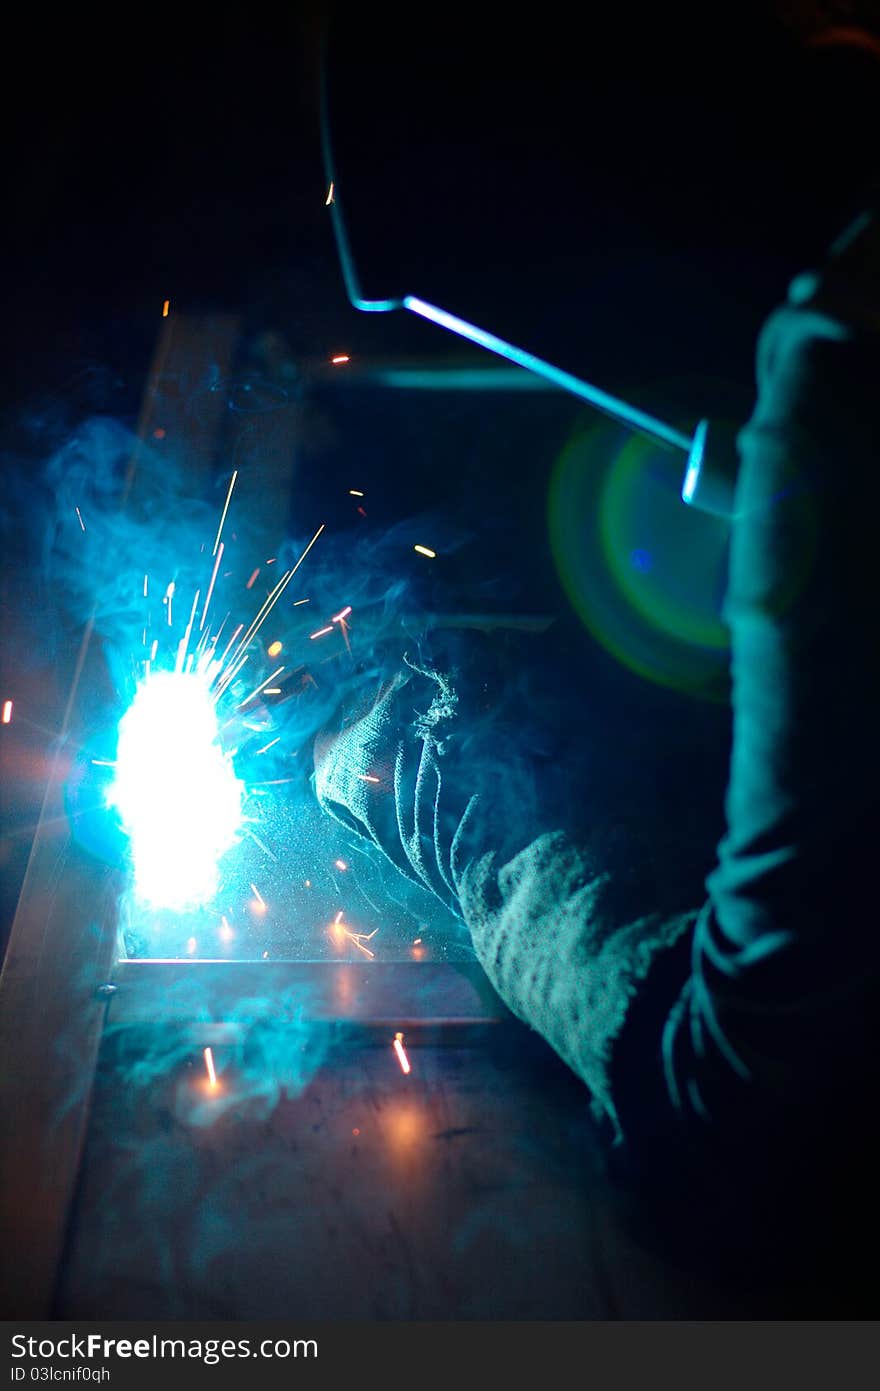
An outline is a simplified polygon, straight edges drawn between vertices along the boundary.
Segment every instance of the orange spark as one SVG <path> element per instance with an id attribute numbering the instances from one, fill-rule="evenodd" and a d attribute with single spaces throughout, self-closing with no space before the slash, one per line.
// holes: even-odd
<path id="1" fill-rule="evenodd" d="M 409 1074 L 411 1070 L 409 1061 L 403 1046 L 403 1032 L 397 1032 L 394 1039 L 393 1046 L 398 1058 L 402 1070 L 404 1074 Z"/>
<path id="2" fill-rule="evenodd" d="M 7 699 L 3 704 L 2 715 L 2 723 L 7 725 L 11 723 L 13 708 L 13 702 L 11 699 Z"/>
<path id="3" fill-rule="evenodd" d="M 330 360 L 332 365 L 341 365 L 349 362 L 351 357 L 347 354 L 338 354 L 333 356 Z"/>
<path id="4" fill-rule="evenodd" d="M 346 863 L 342 859 L 338 859 L 334 862 L 336 867 L 342 871 L 346 871 L 348 867 Z"/>
<path id="5" fill-rule="evenodd" d="M 255 901 L 252 905 L 252 910 L 261 914 L 266 912 L 267 908 L 265 901 L 254 883 L 251 883 L 250 886 L 253 892 Z"/>
<path id="6" fill-rule="evenodd" d="M 170 306 L 170 300 L 166 299 L 163 304 L 162 317 L 168 317 Z"/>
<path id="7" fill-rule="evenodd" d="M 214 1063 L 212 1049 L 206 1046 L 203 1053 L 210 1088 L 213 1089 L 217 1087 L 217 1080 Z"/>
<path id="8" fill-rule="evenodd" d="M 317 631 L 310 635 L 310 640 L 314 640 L 333 631 L 332 624 Z"/>
<path id="9" fill-rule="evenodd" d="M 340 613 L 334 616 L 331 621 L 334 623 L 340 622 L 352 613 L 352 606 L 346 606 Z"/>
<path id="10" fill-rule="evenodd" d="M 267 650 L 267 655 L 270 657 L 276 657 L 282 650 L 282 643 L 278 640 L 274 640 L 269 646 Z"/>
<path id="11" fill-rule="evenodd" d="M 259 567 L 253 571 L 246 585 L 247 590 L 251 589 L 257 578 L 260 572 Z"/>

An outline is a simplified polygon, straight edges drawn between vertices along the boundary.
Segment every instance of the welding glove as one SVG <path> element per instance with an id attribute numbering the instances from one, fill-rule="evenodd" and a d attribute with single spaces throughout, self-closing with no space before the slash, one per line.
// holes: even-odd
<path id="1" fill-rule="evenodd" d="M 501 693 L 526 660 L 495 666 L 494 681 L 484 682 L 491 645 L 481 644 L 450 672 L 410 661 L 315 742 L 315 789 L 323 809 L 353 832 L 370 841 L 402 874 L 436 894 L 469 927 L 477 956 L 508 1008 L 543 1035 L 589 1086 L 597 1116 L 614 1117 L 607 1074 L 611 1045 L 638 985 L 657 953 L 684 938 L 696 915 L 683 909 L 696 880 L 680 861 L 689 849 L 680 834 L 660 835 L 653 822 L 636 833 L 630 818 L 615 814 L 597 758 L 583 757 L 607 744 L 610 735 L 597 714 L 592 740 L 587 720 L 556 718 L 553 738 L 545 738 L 550 720 L 499 711 Z M 572 836 L 566 794 L 588 807 L 589 831 Z M 540 698 L 535 687 L 523 703 L 531 709 Z M 493 710 L 482 708 L 489 693 Z"/>

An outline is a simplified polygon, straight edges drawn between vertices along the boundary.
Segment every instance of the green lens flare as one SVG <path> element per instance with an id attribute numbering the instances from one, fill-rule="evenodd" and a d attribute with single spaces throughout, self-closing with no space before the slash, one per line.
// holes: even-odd
<path id="1" fill-rule="evenodd" d="M 726 581 L 729 526 L 725 521 L 690 510 L 681 503 L 681 460 L 638 436 L 621 441 L 620 432 L 604 425 L 577 432 L 559 457 L 551 480 L 548 516 L 551 542 L 558 573 L 572 605 L 595 639 L 619 661 L 652 682 L 716 699 L 722 697 L 727 679 L 729 635 L 719 613 Z"/>

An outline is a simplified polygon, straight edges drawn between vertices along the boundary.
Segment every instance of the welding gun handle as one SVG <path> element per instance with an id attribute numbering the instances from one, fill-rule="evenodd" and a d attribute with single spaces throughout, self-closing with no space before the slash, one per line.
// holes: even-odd
<path id="1" fill-rule="evenodd" d="M 739 468 L 739 458 L 736 441 L 737 428 L 725 423 L 702 419 L 695 430 L 689 454 L 681 495 L 686 504 L 704 512 L 730 520 L 736 515 L 736 486 Z"/>

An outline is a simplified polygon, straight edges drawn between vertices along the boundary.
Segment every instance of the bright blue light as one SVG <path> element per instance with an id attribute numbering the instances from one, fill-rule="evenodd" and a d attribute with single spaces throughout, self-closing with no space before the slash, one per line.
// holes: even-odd
<path id="1" fill-rule="evenodd" d="M 702 419 L 698 424 L 690 447 L 688 465 L 681 492 L 682 499 L 687 505 L 692 503 L 698 485 L 703 464 L 703 459 L 708 428 L 708 421 Z"/>
<path id="2" fill-rule="evenodd" d="M 159 671 L 143 681 L 119 726 L 115 779 L 108 793 L 108 804 L 117 808 L 131 843 L 135 897 L 158 908 L 186 909 L 209 903 L 219 888 L 219 860 L 237 841 L 242 818 L 243 783 L 236 777 L 230 756 L 221 748 L 215 706 L 203 676 Z"/>
<path id="3" fill-rule="evenodd" d="M 686 452 L 690 451 L 692 442 L 690 438 L 659 420 L 598 389 L 526 351 L 508 343 L 492 334 L 414 296 L 408 295 L 402 300 L 404 308 L 492 352 L 509 360 L 588 402 L 601 411 L 637 430 Z"/>

